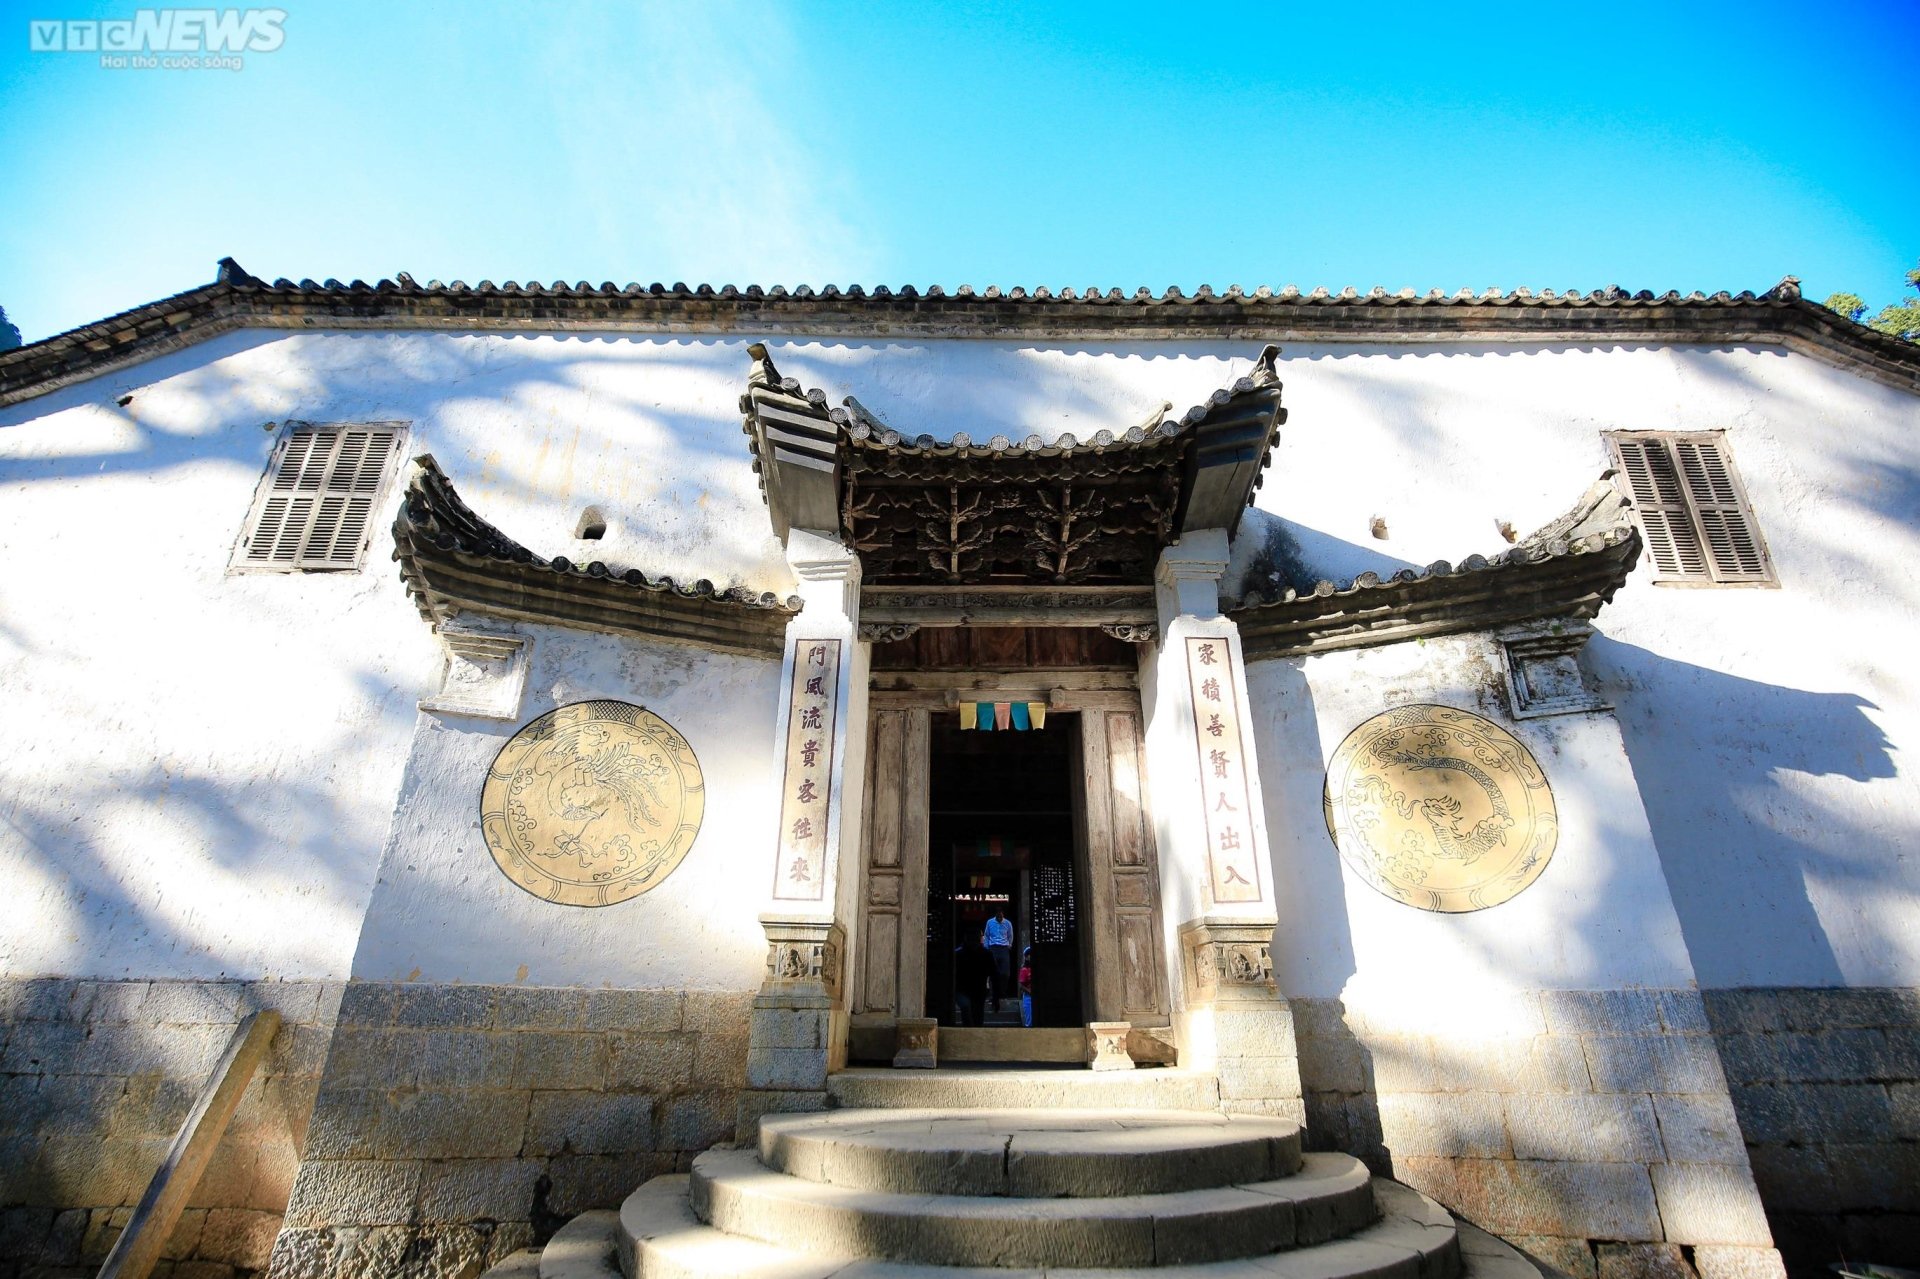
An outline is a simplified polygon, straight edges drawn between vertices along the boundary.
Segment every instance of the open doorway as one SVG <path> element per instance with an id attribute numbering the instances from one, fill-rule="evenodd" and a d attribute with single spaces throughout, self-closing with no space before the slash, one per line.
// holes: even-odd
<path id="1" fill-rule="evenodd" d="M 952 717 L 936 716 L 930 732 L 927 906 L 926 1014 L 947 1026 L 1076 1028 L 1084 1024 L 1075 845 L 1074 780 L 1078 715 L 1056 714 L 1047 717 L 1044 728 L 1028 731 L 963 731 Z M 1001 956 L 982 950 L 983 934 L 995 918 L 994 936 L 1007 935 L 1010 943 Z M 1029 975 L 1025 1001 L 1019 979 L 1023 969 Z"/>

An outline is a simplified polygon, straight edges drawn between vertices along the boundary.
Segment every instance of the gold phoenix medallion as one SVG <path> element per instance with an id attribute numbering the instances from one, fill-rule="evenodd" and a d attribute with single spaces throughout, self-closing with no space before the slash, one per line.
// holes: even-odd
<path id="1" fill-rule="evenodd" d="M 601 907 L 626 900 L 657 887 L 678 867 L 697 837 L 704 811 L 704 781 L 699 763 L 687 740 L 661 717 L 641 707 L 610 700 L 562 705 L 525 726 L 502 748 L 489 771 L 480 796 L 483 836 L 499 869 L 524 890 L 557 904 Z"/>
<path id="2" fill-rule="evenodd" d="M 1380 892 L 1420 909 L 1449 913 L 1474 912 L 1504 903 L 1532 884 L 1548 865 L 1558 838 L 1557 810 L 1547 779 L 1528 749 L 1501 726 L 1470 712 L 1442 706 L 1416 705 L 1385 712 L 1361 724 L 1342 742 L 1329 764 L 1323 799 L 1328 829 L 1346 865 Z"/>

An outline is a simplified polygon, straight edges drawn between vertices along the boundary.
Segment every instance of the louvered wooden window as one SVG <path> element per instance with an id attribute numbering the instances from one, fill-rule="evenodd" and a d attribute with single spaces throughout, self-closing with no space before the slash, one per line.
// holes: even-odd
<path id="1" fill-rule="evenodd" d="M 350 570 L 359 567 L 369 539 L 370 526 L 404 445 L 405 427 L 397 422 L 347 425 L 294 425 L 280 441 L 258 492 L 233 563 L 234 568 L 272 570 Z"/>
<path id="2" fill-rule="evenodd" d="M 1624 487 L 1633 504 L 1657 581 L 1725 585 L 1773 585 L 1777 582 L 1747 497 L 1733 468 L 1724 432 L 1624 432 L 1607 435 Z"/>

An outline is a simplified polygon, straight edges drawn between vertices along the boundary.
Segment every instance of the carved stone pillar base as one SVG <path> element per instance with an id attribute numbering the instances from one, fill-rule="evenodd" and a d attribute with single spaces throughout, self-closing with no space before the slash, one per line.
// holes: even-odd
<path id="1" fill-rule="evenodd" d="M 1182 1065 L 1212 1070 L 1219 1078 L 1223 1108 L 1232 1113 L 1262 1114 L 1302 1121 L 1304 1112 L 1291 1007 L 1277 990 L 1272 974 L 1270 952 L 1274 923 L 1270 920 L 1206 917 L 1185 923 L 1179 929 L 1188 1009 L 1178 1019 Z"/>
<path id="2" fill-rule="evenodd" d="M 891 1065 L 896 1068 L 920 1068 L 931 1069 L 937 1067 L 938 1033 L 938 1020 L 933 1018 L 901 1018 L 896 1023 L 896 1049 Z"/>
<path id="3" fill-rule="evenodd" d="M 1135 1063 L 1128 1050 L 1127 1041 L 1131 1026 L 1130 1022 L 1094 1022 L 1087 1025 L 1087 1033 L 1090 1068 L 1095 1071 L 1130 1070 L 1135 1068 Z"/>
<path id="4" fill-rule="evenodd" d="M 753 1141 L 762 1114 L 825 1108 L 827 1074 L 845 1065 L 846 1017 L 841 999 L 841 961 L 845 930 L 835 921 L 807 917 L 762 916 L 769 947 L 766 972 L 750 1018 L 746 1089 L 741 1095 L 736 1117 L 736 1141 Z"/>

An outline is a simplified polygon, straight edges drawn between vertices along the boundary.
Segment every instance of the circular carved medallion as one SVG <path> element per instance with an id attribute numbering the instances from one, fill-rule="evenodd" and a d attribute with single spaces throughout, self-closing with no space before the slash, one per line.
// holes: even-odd
<path id="1" fill-rule="evenodd" d="M 529 892 L 555 903 L 582 906 L 608 906 L 648 891 L 666 879 L 682 861 L 697 836 L 705 807 L 701 767 L 686 739 L 663 719 L 644 708 L 617 701 L 593 701 L 561 706 L 525 726 L 500 751 L 488 773 L 481 795 L 482 832 L 495 861 L 506 876 Z"/>
<path id="2" fill-rule="evenodd" d="M 1529 886 L 1544 871 L 1558 840 L 1557 810 L 1546 778 L 1526 747 L 1499 725 L 1465 710 L 1418 704 L 1385 712 L 1363 723 L 1342 742 L 1329 765 L 1323 799 L 1328 827 L 1345 863 L 1377 890 L 1417 908 L 1448 913 L 1469 912 L 1502 904 Z"/>

